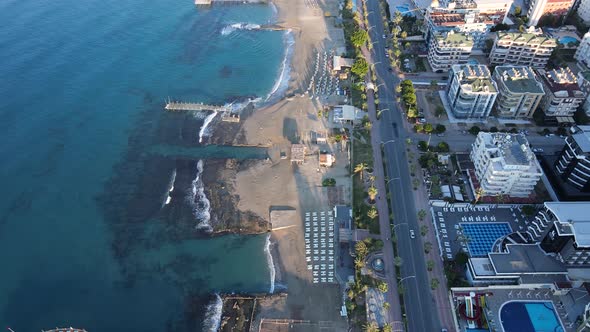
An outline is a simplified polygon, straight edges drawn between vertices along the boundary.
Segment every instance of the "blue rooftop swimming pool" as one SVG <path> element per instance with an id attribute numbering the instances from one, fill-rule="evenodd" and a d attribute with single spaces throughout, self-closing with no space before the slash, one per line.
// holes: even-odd
<path id="1" fill-rule="evenodd" d="M 552 302 L 547 301 L 541 302 L 510 301 L 504 304 L 500 310 L 500 319 L 505 332 L 565 332 L 559 320 Z"/>
<path id="2" fill-rule="evenodd" d="M 490 222 L 475 222 L 473 223 L 460 223 L 461 228 L 463 229 L 463 233 L 467 238 L 467 246 L 471 257 L 477 257 L 486 256 L 491 250 L 496 240 L 513 232 L 508 223 L 504 222 L 488 223 Z"/>
<path id="3" fill-rule="evenodd" d="M 575 43 L 579 41 L 575 38 L 570 36 L 564 36 L 559 39 L 559 43 L 565 45 L 567 45 L 569 43 Z"/>
<path id="4" fill-rule="evenodd" d="M 402 15 L 406 15 L 413 16 L 415 15 L 411 12 L 410 13 L 410 9 L 409 5 L 405 4 L 403 5 L 399 5 L 395 7 L 397 11 L 399 11 Z"/>

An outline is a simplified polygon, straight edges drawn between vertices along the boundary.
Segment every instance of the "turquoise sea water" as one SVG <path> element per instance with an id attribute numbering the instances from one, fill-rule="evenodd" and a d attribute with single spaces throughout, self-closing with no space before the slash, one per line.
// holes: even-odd
<path id="1" fill-rule="evenodd" d="M 190 150 L 189 158 L 205 158 L 189 148 L 198 145 L 198 130 L 178 148 L 173 148 L 167 129 L 175 124 L 161 125 L 168 120 L 161 109 L 166 98 L 222 104 L 246 97 L 265 97 L 274 87 L 284 53 L 283 33 L 279 32 L 240 30 L 221 32 L 229 25 L 241 22 L 263 24 L 273 19 L 274 12 L 270 6 L 230 6 L 196 9 L 190 0 L 87 0 L 0 0 L 0 46 L 3 56 L 0 62 L 0 133 L 1 187 L 0 216 L 0 323 L 17 331 L 37 331 L 58 326 L 73 326 L 95 331 L 195 331 L 202 326 L 205 309 L 213 292 L 267 291 L 271 282 L 264 249 L 266 236 L 227 236 L 209 240 L 181 231 L 175 216 L 161 212 L 161 201 L 176 165 L 196 165 L 196 159 L 180 161 L 166 157 Z M 161 153 L 159 159 L 150 158 L 154 151 Z M 178 202 L 182 205 L 184 192 L 180 191 Z M 195 119 L 197 130 L 203 120 Z M 189 188 L 191 179 L 184 184 Z"/>

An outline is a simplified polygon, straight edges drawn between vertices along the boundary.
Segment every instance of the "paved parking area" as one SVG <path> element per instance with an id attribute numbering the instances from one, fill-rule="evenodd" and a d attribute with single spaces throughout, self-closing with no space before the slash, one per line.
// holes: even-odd
<path id="1" fill-rule="evenodd" d="M 307 269 L 311 271 L 313 276 L 313 283 L 337 283 L 336 279 L 334 275 L 335 267 L 335 234 L 334 218 L 332 209 L 325 211 L 320 211 L 306 212 L 304 217 L 305 221 L 305 231 L 304 235 L 306 252 Z"/>
<path id="2" fill-rule="evenodd" d="M 521 210 L 522 205 L 507 205 L 485 204 L 472 205 L 468 203 L 454 204 L 443 201 L 432 201 L 431 206 L 431 212 L 433 224 L 436 232 L 441 258 L 452 259 L 460 250 L 478 256 L 485 255 L 484 251 L 497 239 L 514 231 L 522 231 L 526 229 L 526 225 L 535 218 L 525 216 Z"/>

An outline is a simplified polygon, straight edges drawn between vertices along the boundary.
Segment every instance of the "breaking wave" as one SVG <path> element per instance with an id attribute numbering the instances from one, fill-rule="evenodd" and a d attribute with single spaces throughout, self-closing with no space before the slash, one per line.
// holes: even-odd
<path id="1" fill-rule="evenodd" d="M 295 40 L 291 30 L 286 30 L 284 36 L 284 42 L 286 47 L 285 54 L 283 59 L 278 77 L 270 93 L 266 96 L 265 102 L 273 102 L 283 97 L 284 92 L 287 90 L 289 81 L 290 80 L 291 66 L 290 65 L 293 54 Z"/>
<path id="2" fill-rule="evenodd" d="M 268 267 L 270 271 L 270 288 L 269 293 L 274 293 L 275 287 L 275 282 L 276 272 L 273 260 L 272 254 L 270 249 L 271 243 L 270 238 L 270 234 L 269 234 L 266 239 L 265 247 L 264 251 L 266 255 Z"/>
<path id="3" fill-rule="evenodd" d="M 259 29 L 262 27 L 258 24 L 246 23 L 236 23 L 224 27 L 221 31 L 221 34 L 225 36 L 230 34 L 237 30 L 254 30 Z"/>
<path id="4" fill-rule="evenodd" d="M 216 116 L 218 112 L 214 111 L 205 117 L 203 124 L 200 129 L 199 134 L 199 143 L 202 143 L 204 137 L 209 137 L 212 133 L 211 129 L 208 128 L 210 124 Z"/>
<path id="5" fill-rule="evenodd" d="M 170 181 L 169 180 L 168 190 L 166 194 L 166 199 L 162 207 L 169 204 L 171 200 L 171 194 L 174 189 L 174 184 L 176 177 L 176 168 L 175 168 L 172 173 Z"/>
<path id="6" fill-rule="evenodd" d="M 210 222 L 210 202 L 205 194 L 204 189 L 204 185 L 202 179 L 203 167 L 204 163 L 203 160 L 198 160 L 196 168 L 196 174 L 195 178 L 192 182 L 191 192 L 187 198 L 192 208 L 194 217 L 201 221 L 197 225 L 197 229 L 207 231 L 211 231 L 212 229 Z"/>
<path id="7" fill-rule="evenodd" d="M 221 323 L 223 304 L 222 298 L 218 294 L 214 294 L 215 298 L 213 300 L 206 308 L 205 316 L 203 324 L 203 331 L 211 332 L 215 332 L 219 330 Z"/>

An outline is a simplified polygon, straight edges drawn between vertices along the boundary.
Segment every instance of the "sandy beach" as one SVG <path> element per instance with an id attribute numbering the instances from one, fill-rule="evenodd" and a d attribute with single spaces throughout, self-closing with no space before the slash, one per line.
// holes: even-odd
<path id="1" fill-rule="evenodd" d="M 344 45 L 341 31 L 333 27 L 333 17 L 323 17 L 326 11 L 338 13 L 337 0 L 319 1 L 279 0 L 274 2 L 278 8 L 280 25 L 291 28 L 295 41 L 288 91 L 286 95 L 291 96 L 271 106 L 257 110 L 243 122 L 240 135 L 247 144 L 269 146 L 269 160 L 254 162 L 238 172 L 232 185 L 235 195 L 239 197 L 238 210 L 249 211 L 268 220 L 271 209 L 280 208 L 295 209 L 294 223 L 286 228 L 271 232 L 275 265 L 278 269 L 276 284 L 286 286 L 288 295 L 284 298 L 271 298 L 261 302 L 255 323 L 264 331 L 280 330 L 270 320 L 305 320 L 307 325 L 301 326 L 301 330 L 310 331 L 318 330 L 321 321 L 324 331 L 340 331 L 346 327 L 346 320 L 340 317 L 339 311 L 342 304 L 342 290 L 338 284 L 313 284 L 311 272 L 307 268 L 303 231 L 303 213 L 307 211 L 325 211 L 333 208 L 334 204 L 348 204 L 350 195 L 350 179 L 345 145 L 331 143 L 319 146 L 311 141 L 310 132 L 326 132 L 326 119 L 317 117 L 322 105 L 302 94 L 308 86 L 317 52 L 331 51 Z M 291 143 L 305 144 L 307 148 L 306 162 L 302 165 L 294 165 L 288 159 L 281 159 L 280 155 L 285 154 L 289 157 Z M 317 158 L 319 148 L 332 152 L 339 162 L 332 168 L 319 168 Z M 336 178 L 337 186 L 329 189 L 321 186 L 322 179 L 327 177 Z"/>

